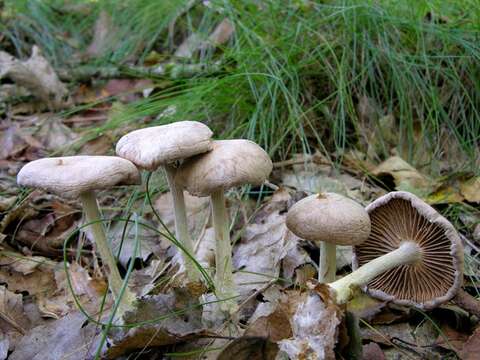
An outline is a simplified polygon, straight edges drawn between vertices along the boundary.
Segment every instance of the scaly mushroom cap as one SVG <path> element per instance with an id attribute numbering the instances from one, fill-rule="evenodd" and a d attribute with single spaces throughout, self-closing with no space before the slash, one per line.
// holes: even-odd
<path id="1" fill-rule="evenodd" d="M 256 185 L 261 185 L 268 177 L 273 167 L 272 162 L 267 153 L 258 145 L 252 141 L 241 139 L 229 140 L 214 141 L 212 145 L 212 151 L 191 158 L 185 161 L 178 169 L 175 180 L 194 196 L 210 196 L 213 192 L 247 184 Z"/>
<path id="2" fill-rule="evenodd" d="M 366 240 L 370 233 L 370 220 L 368 215 L 364 208 L 356 202 L 339 194 L 333 193 L 319 193 L 307 197 L 299 201 L 292 206 L 288 212 L 286 222 L 288 229 L 302 239 L 318 242 L 327 242 L 339 245 L 352 245 L 359 244 Z"/>
<path id="3" fill-rule="evenodd" d="M 128 160 L 113 156 L 71 156 L 69 157 L 58 157 L 46 158 L 33 161 L 25 165 L 20 171 L 17 176 L 17 183 L 22 186 L 38 188 L 54 193 L 66 198 L 78 198 L 81 193 L 88 191 L 105 189 L 121 185 L 132 185 L 140 183 L 140 176 L 137 168 Z"/>
<path id="4" fill-rule="evenodd" d="M 372 280 L 366 288 L 369 294 L 380 299 L 411 306 L 427 309 L 433 308 L 447 301 L 453 297 L 461 286 L 463 275 L 463 251 L 460 239 L 452 224 L 431 207 L 413 194 L 406 192 L 399 191 L 389 193 L 370 204 L 366 209 L 370 216 L 372 227 L 372 231 L 368 240 L 354 248 L 353 265 L 354 269 L 380 256 L 397 249 L 402 242 L 413 241 L 419 245 L 422 253 L 421 260 L 413 264 L 400 266 L 386 272 Z"/>
<path id="5" fill-rule="evenodd" d="M 194 156 L 195 155 L 209 151 L 211 148 L 211 138 L 213 134 L 209 127 L 199 122 L 193 121 L 181 121 L 165 125 L 146 128 L 133 131 L 120 138 L 116 146 L 116 152 L 118 156 L 129 160 L 139 167 L 145 169 L 152 171 L 163 165 Z"/>

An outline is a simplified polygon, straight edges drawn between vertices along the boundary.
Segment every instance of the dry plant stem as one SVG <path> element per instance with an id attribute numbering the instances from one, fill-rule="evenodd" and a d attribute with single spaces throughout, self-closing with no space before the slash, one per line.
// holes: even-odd
<path id="1" fill-rule="evenodd" d="M 109 286 L 115 298 L 118 299 L 123 283 L 123 281 L 118 270 L 117 264 L 115 259 L 108 244 L 102 222 L 100 222 L 101 216 L 94 192 L 86 192 L 81 195 L 80 199 L 83 205 L 87 223 L 93 223 L 89 225 L 92 232 L 96 246 L 102 260 L 108 266 L 108 276 Z M 127 287 L 122 296 L 119 309 L 123 311 L 130 309 L 135 300 L 135 296 Z"/>
<path id="2" fill-rule="evenodd" d="M 233 279 L 232 256 L 232 248 L 230 240 L 229 227 L 229 223 L 225 204 L 225 200 L 223 190 L 219 190 L 211 193 L 212 216 L 215 235 L 216 246 L 215 259 L 216 265 L 215 284 L 218 294 L 221 298 L 231 297 L 235 295 Z M 231 299 L 225 301 L 220 304 L 222 309 L 229 311 L 234 311 L 235 305 L 235 299 Z"/>
<path id="3" fill-rule="evenodd" d="M 345 277 L 330 284 L 330 287 L 336 291 L 337 299 L 337 304 L 343 304 L 347 302 L 351 299 L 355 287 L 361 287 L 365 285 L 377 276 L 391 269 L 401 265 L 411 264 L 421 259 L 422 256 L 420 247 L 414 242 L 409 241 L 401 244 L 399 248 L 389 253 L 379 257 L 367 263 Z"/>
<path id="4" fill-rule="evenodd" d="M 177 240 L 180 242 L 188 253 L 193 256 L 194 252 L 194 245 L 189 233 L 183 189 L 178 186 L 175 181 L 175 168 L 169 165 L 165 165 L 164 167 L 173 201 L 175 216 L 175 232 Z M 190 282 L 196 282 L 200 279 L 198 270 L 190 258 L 180 249 L 179 250 L 184 262 L 187 276 Z"/>
<path id="5" fill-rule="evenodd" d="M 336 271 L 336 245 L 331 243 L 325 242 L 320 242 L 320 254 L 318 276 L 318 281 L 321 283 L 330 283 L 335 281 Z"/>

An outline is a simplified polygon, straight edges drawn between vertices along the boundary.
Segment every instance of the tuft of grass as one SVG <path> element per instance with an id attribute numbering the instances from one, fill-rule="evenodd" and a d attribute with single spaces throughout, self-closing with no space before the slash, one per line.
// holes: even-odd
<path id="1" fill-rule="evenodd" d="M 176 114 L 155 119 L 151 125 L 186 119 L 206 120 L 220 137 L 242 137 L 254 140 L 267 149 L 274 158 L 283 159 L 293 152 L 309 153 L 317 149 L 339 160 L 348 148 L 355 147 L 367 153 L 374 160 L 379 161 L 387 157 L 392 149 L 414 165 L 428 164 L 432 173 L 438 176 L 445 162 L 456 170 L 479 171 L 480 115 L 476 106 L 480 103 L 480 69 L 476 65 L 480 58 L 480 14 L 473 0 L 450 2 L 431 0 L 399 2 L 364 0 L 332 0 L 320 3 L 300 0 L 274 1 L 210 1 L 208 6 L 194 1 L 163 1 L 159 3 L 143 0 L 87 2 L 87 15 L 65 10 L 61 1 L 7 1 L 7 6 L 15 8 L 21 21 L 12 21 L 3 29 L 21 56 L 27 54 L 25 39 L 41 46 L 54 64 L 64 66 L 74 53 L 85 50 L 92 39 L 91 29 L 100 11 L 106 11 L 112 19 L 115 35 L 101 59 L 89 60 L 97 63 L 123 64 L 133 59 L 141 66 L 153 49 L 165 58 L 189 64 L 219 65 L 218 71 L 166 77 L 171 81 L 148 99 L 130 105 L 124 113 L 116 114 L 98 132 L 113 129 L 146 116 L 156 116 L 168 108 L 176 108 Z M 173 51 L 192 32 L 205 38 L 223 18 L 228 18 L 235 27 L 234 38 L 218 50 L 208 49 L 197 53 L 192 59 L 174 59 Z M 390 119 L 386 130 L 384 120 Z"/>

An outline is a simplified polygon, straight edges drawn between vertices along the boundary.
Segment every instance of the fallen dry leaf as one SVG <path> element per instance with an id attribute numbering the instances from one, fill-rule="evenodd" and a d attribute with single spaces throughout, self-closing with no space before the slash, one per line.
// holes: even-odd
<path id="1" fill-rule="evenodd" d="M 30 323 L 27 317 L 25 316 L 23 306 L 23 296 L 20 294 L 15 294 L 7 289 L 4 285 L 0 285 L 0 330 L 7 336 L 10 350 L 13 349 L 29 328 Z"/>
<path id="2" fill-rule="evenodd" d="M 30 90 L 33 94 L 53 108 L 58 109 L 67 107 L 71 104 L 68 98 L 68 91 L 66 87 L 59 79 L 55 71 L 46 59 L 42 55 L 40 50 L 37 46 L 33 46 L 31 56 L 28 60 L 22 61 L 15 58 L 6 52 L 0 51 L 0 78 L 7 76 L 19 85 L 23 86 Z"/>
<path id="3" fill-rule="evenodd" d="M 113 328 L 109 337 L 110 345 L 105 355 L 111 359 L 115 359 L 124 354 L 134 350 L 144 348 L 146 343 L 150 346 L 159 346 L 178 343 L 193 339 L 201 335 L 208 335 L 209 333 L 204 330 L 199 317 L 194 315 L 198 312 L 193 309 L 184 309 L 186 313 L 176 314 L 175 311 L 183 310 L 178 307 L 178 300 L 174 293 L 147 296 L 139 300 L 137 308 L 133 312 L 128 312 L 123 315 L 123 322 L 129 324 L 144 322 L 149 323 L 133 328 Z"/>
<path id="4" fill-rule="evenodd" d="M 364 340 L 370 340 L 382 344 L 392 346 L 392 339 L 394 338 L 399 339 L 409 344 L 415 344 L 415 340 L 412 334 L 412 330 L 409 324 L 403 322 L 401 323 L 392 324 L 386 325 L 377 325 L 372 327 L 370 326 L 361 328 L 361 335 Z"/>
<path id="5" fill-rule="evenodd" d="M 404 160 L 398 156 L 394 156 L 389 158 L 376 167 L 372 172 L 373 175 L 377 177 L 381 181 L 385 181 L 389 176 L 393 179 L 396 190 L 402 190 L 411 192 L 422 197 L 426 196 L 431 193 L 434 188 L 434 181 L 428 178 L 413 167 Z"/>
<path id="6" fill-rule="evenodd" d="M 0 282 L 8 285 L 9 289 L 14 292 L 24 292 L 30 295 L 38 296 L 42 294 L 51 294 L 55 292 L 56 288 L 54 269 L 60 265 L 48 259 L 41 257 L 28 258 L 16 253 L 10 253 L 4 252 L 0 258 Z"/>
<path id="7" fill-rule="evenodd" d="M 466 334 L 458 331 L 451 327 L 447 325 L 442 325 L 441 331 L 436 340 L 435 343 L 436 346 L 439 346 L 445 349 L 450 350 L 454 349 L 456 353 L 460 356 L 465 343 L 466 343 L 469 338 L 470 337 Z"/>
<path id="8" fill-rule="evenodd" d="M 464 360 L 474 360 L 478 359 L 480 352 L 480 327 L 477 327 L 473 334 L 472 334 L 464 344 L 459 354 L 461 359 Z"/>
<path id="9" fill-rule="evenodd" d="M 135 254 L 136 243 L 138 239 L 139 245 L 135 258 L 142 259 L 143 261 L 147 261 L 153 253 L 159 255 L 164 253 L 165 244 L 161 242 L 160 235 L 156 232 L 143 226 L 138 226 L 138 234 L 135 233 L 136 226 L 132 223 L 127 225 L 127 229 L 124 233 L 125 224 L 122 222 L 115 222 L 110 228 L 107 234 L 109 240 L 114 254 L 118 254 L 121 245 L 121 250 L 118 260 L 126 268 L 129 262 Z M 154 227 L 153 223 L 146 221 L 142 221 Z M 123 240 L 121 234 L 125 234 Z"/>
<path id="10" fill-rule="evenodd" d="M 234 249 L 233 262 L 234 267 L 237 271 L 234 275 L 234 279 L 237 289 L 242 297 L 248 296 L 251 292 L 260 288 L 270 281 L 273 278 L 277 278 L 280 273 L 280 263 L 286 236 L 287 229 L 285 223 L 285 213 L 281 214 L 278 210 L 270 214 L 263 222 L 258 224 L 254 223 L 247 225 L 241 241 Z"/>
<path id="11" fill-rule="evenodd" d="M 275 360 L 278 352 L 278 346 L 267 338 L 251 336 L 244 336 L 233 341 L 218 355 L 217 360 L 229 360 L 233 359 L 238 360 Z"/>
<path id="12" fill-rule="evenodd" d="M 363 346 L 362 357 L 366 360 L 385 360 L 385 356 L 383 352 L 378 344 L 374 342 L 371 342 Z"/>
<path id="13" fill-rule="evenodd" d="M 461 193 L 467 201 L 471 202 L 480 203 L 480 177 L 475 177 L 470 179 L 469 179 L 460 183 L 460 191 Z"/>
<path id="14" fill-rule="evenodd" d="M 46 150 L 57 150 L 69 145 L 77 139 L 78 135 L 74 132 L 67 126 L 63 124 L 61 120 L 57 117 L 51 115 L 39 120 L 40 124 L 35 136 Z"/>
<path id="15" fill-rule="evenodd" d="M 18 344 L 14 352 L 10 355 L 9 359 L 14 360 L 47 360 L 70 359 L 84 359 L 93 358 L 98 345 L 97 330 L 94 324 L 85 325 L 86 319 L 84 315 L 79 312 L 74 312 L 58 320 L 48 323 L 50 324 L 38 326 L 29 331 L 21 340 Z"/>

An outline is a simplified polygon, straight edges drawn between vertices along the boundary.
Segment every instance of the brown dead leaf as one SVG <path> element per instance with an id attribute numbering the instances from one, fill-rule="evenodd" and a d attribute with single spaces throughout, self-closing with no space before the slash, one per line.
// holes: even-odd
<path id="1" fill-rule="evenodd" d="M 389 177 L 393 179 L 396 190 L 402 190 L 411 192 L 422 197 L 426 196 L 431 193 L 435 185 L 434 181 L 428 178 L 398 156 L 394 156 L 389 158 L 376 167 L 371 173 L 382 181 Z"/>
<path id="2" fill-rule="evenodd" d="M 23 296 L 20 294 L 15 294 L 7 289 L 4 285 L 0 285 L 0 329 L 8 338 L 10 350 L 14 348 L 16 344 L 26 332 L 29 329 L 30 323 L 27 317 L 25 316 L 23 306 Z"/>
<path id="3" fill-rule="evenodd" d="M 238 270 L 234 275 L 234 280 L 238 290 L 242 296 L 247 296 L 253 291 L 262 287 L 272 279 L 278 277 L 280 272 L 280 264 L 286 237 L 287 228 L 285 224 L 285 218 L 286 214 L 275 211 L 266 218 L 263 222 L 258 224 L 254 223 L 246 226 L 244 234 L 241 241 L 235 248 L 233 252 L 233 262 L 234 268 Z"/>
<path id="4" fill-rule="evenodd" d="M 138 229 L 138 234 L 135 233 L 136 226 L 133 223 L 128 225 L 124 233 L 125 223 L 121 222 L 117 222 L 111 225 L 107 235 L 111 244 L 112 249 L 115 254 L 117 254 L 121 245 L 121 250 L 119 258 L 119 262 L 125 267 L 127 267 L 130 260 L 134 257 L 146 261 L 154 254 L 158 255 L 163 254 L 165 245 L 160 240 L 160 235 L 156 232 L 140 225 Z M 139 240 L 139 246 L 135 257 L 136 241 Z M 156 226 L 152 223 L 148 224 L 153 227 Z M 125 234 L 123 240 L 121 234 Z M 147 223 L 149 221 L 143 221 Z"/>
<path id="5" fill-rule="evenodd" d="M 470 337 L 466 334 L 458 331 L 451 327 L 447 325 L 442 325 L 441 331 L 436 340 L 434 344 L 448 350 L 452 350 L 452 346 L 454 351 L 460 355 L 462 349 L 469 338 Z"/>
<path id="6" fill-rule="evenodd" d="M 480 352 L 480 327 L 477 327 L 473 334 L 470 336 L 463 346 L 461 350 L 459 355 L 462 360 L 474 360 L 478 359 Z"/>
<path id="7" fill-rule="evenodd" d="M 123 317 L 123 321 L 128 324 L 147 321 L 149 323 L 142 326 L 131 328 L 113 328 L 110 335 L 111 345 L 106 352 L 106 356 L 111 359 L 115 359 L 123 354 L 128 353 L 134 350 L 144 348 L 147 343 L 150 346 L 160 346 L 178 343 L 193 339 L 201 335 L 209 335 L 203 328 L 199 317 L 195 316 L 196 312 L 195 309 L 187 310 L 186 314 L 175 314 L 175 310 L 182 310 L 178 308 L 176 296 L 172 293 L 149 296 L 147 296 L 138 301 L 137 309 L 131 312 L 127 312 Z"/>
<path id="8" fill-rule="evenodd" d="M 363 350 L 362 355 L 363 359 L 368 360 L 385 360 L 385 356 L 383 352 L 378 344 L 374 342 L 371 342 L 363 346 Z"/>
<path id="9" fill-rule="evenodd" d="M 78 152 L 87 155 L 105 155 L 114 148 L 114 139 L 110 136 L 105 134 L 97 137 L 85 143 Z"/>
<path id="10" fill-rule="evenodd" d="M 286 293 L 283 293 L 280 299 L 272 302 L 260 303 L 255 312 L 251 322 L 244 335 L 248 336 L 268 338 L 270 340 L 274 342 L 278 342 L 284 339 L 290 338 L 293 334 L 290 324 L 291 313 Z"/>
<path id="11" fill-rule="evenodd" d="M 86 359 L 93 358 L 100 339 L 96 338 L 97 330 L 95 324 L 89 324 L 85 326 L 86 320 L 85 316 L 79 312 L 74 312 L 60 319 L 47 324 L 38 326 L 29 331 L 21 340 L 16 347 L 15 351 L 10 355 L 9 359 L 14 360 L 47 360 L 70 359 Z"/>
<path id="12" fill-rule="evenodd" d="M 403 322 L 394 324 L 363 327 L 361 329 L 362 338 L 376 342 L 382 344 L 391 346 L 393 338 L 399 339 L 409 344 L 414 344 L 415 340 L 412 334 L 412 329 L 408 323 Z"/>
<path id="13" fill-rule="evenodd" d="M 60 265 L 46 258 L 40 257 L 29 258 L 16 253 L 8 253 L 4 252 L 0 258 L 0 282 L 7 284 L 10 291 L 17 292 L 27 292 L 28 294 L 38 296 L 42 294 L 51 294 L 55 292 L 56 288 L 54 273 L 54 268 Z"/>
<path id="14" fill-rule="evenodd" d="M 470 179 L 469 179 L 460 183 L 460 191 L 461 193 L 467 201 L 472 202 L 480 203 L 480 177 L 475 177 Z"/>
<path id="15" fill-rule="evenodd" d="M 0 137 L 0 159 L 17 159 L 27 148 L 31 147 L 36 150 L 42 148 L 42 144 L 33 138 L 29 133 L 27 129 L 19 127 L 16 123 L 9 125 L 5 130 L 1 132 Z"/>
<path id="16" fill-rule="evenodd" d="M 218 355 L 217 360 L 229 360 L 233 359 L 238 360 L 275 360 L 278 352 L 278 346 L 274 343 L 268 340 L 267 338 L 251 336 L 244 336 L 233 341 Z"/>
<path id="17" fill-rule="evenodd" d="M 33 94 L 53 108 L 58 109 L 67 107 L 71 104 L 68 95 L 68 91 L 66 87 L 59 79 L 54 69 L 42 55 L 40 50 L 37 46 L 33 46 L 31 56 L 28 60 L 22 61 L 15 58 L 6 52 L 0 51 L 0 78 L 7 76 L 13 80 L 16 84 L 23 86 L 30 90 Z"/>
<path id="18" fill-rule="evenodd" d="M 44 148 L 50 150 L 57 150 L 70 144 L 75 141 L 79 137 L 71 129 L 62 123 L 61 119 L 54 117 L 50 116 L 38 121 L 42 121 L 35 135 L 36 138 L 38 138 Z"/>
<path id="19" fill-rule="evenodd" d="M 102 97 L 117 96 L 120 102 L 128 103 L 139 99 L 138 93 L 142 94 L 143 91 L 147 89 L 151 89 L 154 87 L 154 83 L 148 79 L 110 79 L 102 90 Z"/>
<path id="20" fill-rule="evenodd" d="M 76 227 L 79 213 L 71 207 L 71 212 L 63 215 L 59 213 L 53 212 L 47 213 L 46 215 L 28 220 L 21 224 L 14 239 L 32 249 L 34 249 L 45 255 L 54 256 L 59 256 L 62 252 L 63 243 L 66 239 Z"/>

